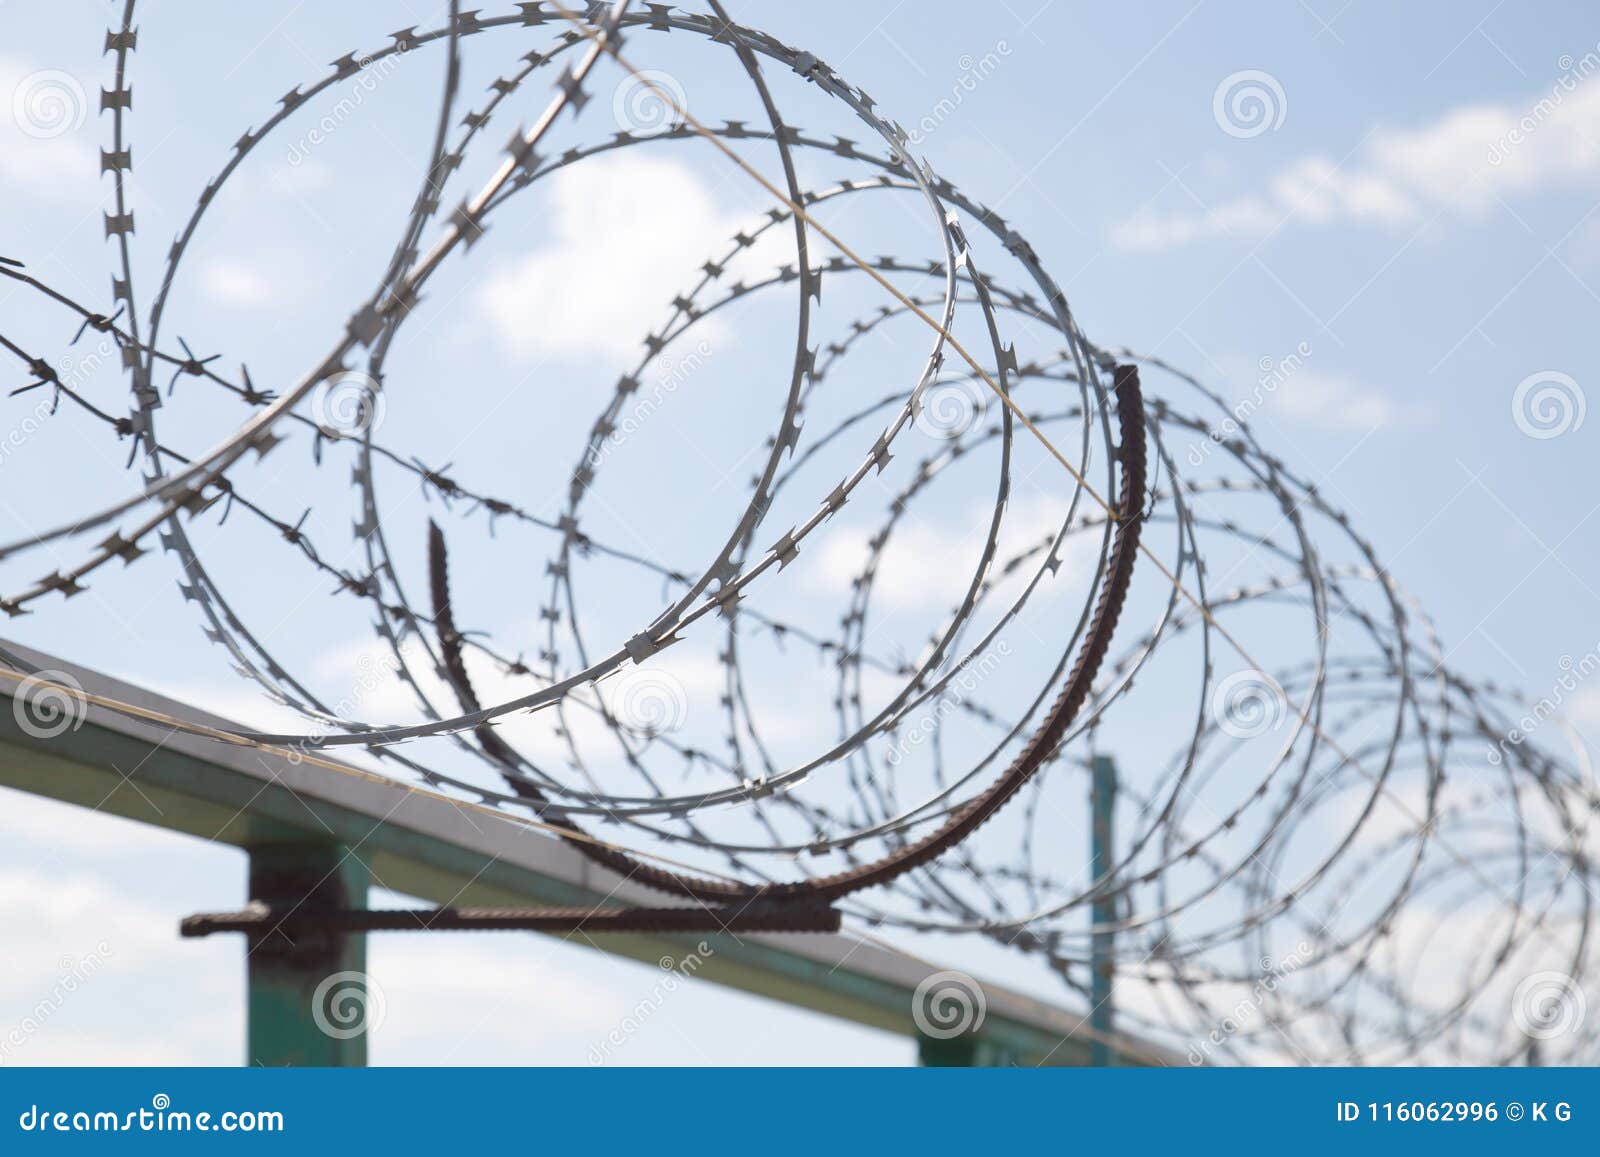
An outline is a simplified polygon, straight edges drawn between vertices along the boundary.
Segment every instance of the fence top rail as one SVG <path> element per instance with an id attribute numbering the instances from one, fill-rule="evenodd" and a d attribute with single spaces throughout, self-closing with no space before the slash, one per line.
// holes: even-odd
<path id="1" fill-rule="evenodd" d="M 82 688 L 87 700 L 43 730 L 22 709 L 15 671 L 0 680 L 0 785 L 106 812 L 247 850 L 287 842 L 340 842 L 365 859 L 380 886 L 429 901 L 461 905 L 661 903 L 661 896 L 597 866 L 564 842 L 508 816 L 345 764 L 302 760 L 290 752 L 228 744 L 157 720 L 233 730 L 234 721 L 20 644 L 0 639 L 1 648 Z M 917 989 L 938 967 L 888 946 L 848 934 L 594 935 L 575 940 L 628 957 L 657 963 L 704 945 L 694 976 L 903 1035 L 916 1035 L 912 1012 Z M 1086 1064 L 1094 1032 L 1085 1016 L 1002 985 L 980 981 L 985 1010 L 981 1034 L 1018 1063 Z M 1173 1064 L 1168 1051 L 1118 1034 L 1112 1047 L 1125 1064 Z M 141 719 L 95 701 L 117 702 L 153 716 Z"/>

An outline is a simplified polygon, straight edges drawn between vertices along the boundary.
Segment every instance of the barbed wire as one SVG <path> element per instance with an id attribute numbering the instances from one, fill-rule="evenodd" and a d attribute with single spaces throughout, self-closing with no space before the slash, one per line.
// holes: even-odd
<path id="1" fill-rule="evenodd" d="M 23 387 L 129 441 L 143 481 L 136 491 L 0 545 L 0 564 L 109 532 L 43 577 L 15 584 L 0 570 L 0 609 L 18 618 L 157 548 L 178 564 L 181 595 L 239 675 L 305 721 L 297 730 L 236 730 L 230 740 L 316 755 L 347 747 L 414 783 L 535 819 L 606 865 L 701 902 L 836 901 L 858 925 L 980 937 L 1039 958 L 1088 999 L 1088 972 L 1113 932 L 1120 1018 L 1207 1061 L 1513 1060 L 1545 1035 L 1507 1025 L 1506 987 L 1553 968 L 1580 991 L 1588 969 L 1592 778 L 1515 735 L 1503 693 L 1452 672 L 1430 624 L 1342 511 L 1255 440 L 1241 404 L 1158 360 L 1091 343 L 1033 247 L 1005 220 L 914 158 L 907 132 L 818 58 L 728 19 L 653 5 L 524 3 L 497 17 L 451 8 L 438 28 L 406 28 L 295 87 L 237 140 L 181 225 L 141 316 L 130 183 L 135 0 L 112 29 L 106 233 L 116 247 L 110 306 L 97 311 L 8 258 L 0 274 L 62 314 L 73 346 L 93 332 L 127 378 L 128 413 L 92 398 L 71 355 L 53 361 L 0 331 L 0 344 L 32 377 Z M 496 494 L 476 462 L 378 438 L 401 334 L 438 271 L 469 258 L 505 208 L 588 162 L 692 145 L 720 149 L 778 199 L 695 269 L 601 403 L 556 504 Z M 376 280 L 307 373 L 264 389 L 205 342 L 163 335 L 204 223 L 255 152 L 343 81 L 437 47 L 445 70 L 420 185 Z M 664 402 L 639 396 L 661 367 L 693 382 L 724 319 L 790 294 L 793 351 L 762 360 L 779 396 L 736 511 L 701 564 L 622 543 L 602 493 L 628 498 L 625 444 Z M 372 626 L 385 679 L 405 689 L 412 718 L 390 720 L 321 692 L 305 658 L 282 655 L 223 573 L 238 541 L 260 552 L 276 541 Z M 620 49 L 661 35 L 731 63 L 758 100 L 760 116 L 712 122 L 692 114 L 670 73 L 646 77 Z M 251 467 L 309 440 L 313 480 L 347 465 L 356 508 L 351 543 L 331 544 L 307 523 L 319 504 L 284 511 Z M 506 617 L 451 579 L 498 566 L 498 527 L 547 554 L 532 600 L 538 626 L 474 626 Z M 906 219 L 915 207 L 938 236 L 933 255 L 857 257 L 820 215 Z M 1087 872 L 1087 760 L 1103 751 L 1119 758 L 1118 845 L 1103 871 Z M 512 135 L 487 181 L 446 211 L 447 194 L 537 77 L 554 75 L 542 112 Z M 480 35 L 547 35 L 491 82 L 478 105 L 462 100 L 463 54 Z M 232 432 L 199 451 L 158 434 L 158 418 L 200 400 L 242 407 Z M 624 76 L 614 99 L 650 105 L 597 141 L 581 116 L 608 64 Z M 794 126 L 780 110 L 780 89 L 852 119 L 873 144 Z M 713 649 L 702 740 L 681 736 L 694 697 L 674 658 L 694 646 Z M 817 620 L 825 601 L 789 568 L 803 555 L 826 558 L 846 579 L 837 620 Z M 595 611 L 595 590 L 654 582 L 661 605 L 641 621 Z M 822 710 L 800 711 L 780 688 L 795 671 L 829 671 Z M 235 513 L 267 534 L 196 542 L 195 521 Z M 1444 966 L 1427 959 L 1471 900 L 1474 934 Z M 955 574 L 918 545 L 941 533 L 960 539 L 967 568 Z M 1559 1059 L 1593 1058 L 1593 1030 L 1561 1038 Z M 734 145 L 777 159 L 781 177 L 769 182 Z M 897 353 L 907 331 L 927 343 L 909 363 Z M 428 517 L 398 514 L 419 496 Z"/>

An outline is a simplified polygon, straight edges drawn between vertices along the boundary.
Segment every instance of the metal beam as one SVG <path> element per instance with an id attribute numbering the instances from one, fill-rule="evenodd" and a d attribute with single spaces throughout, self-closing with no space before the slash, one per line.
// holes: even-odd
<path id="1" fill-rule="evenodd" d="M 661 903 L 661 897 L 593 864 L 566 844 L 513 819 L 456 803 L 351 766 L 341 774 L 292 760 L 283 754 L 223 743 L 90 705 L 74 726 L 47 740 L 29 735 L 6 704 L 18 684 L 0 678 L 0 784 L 251 851 L 294 842 L 337 843 L 366 866 L 374 885 L 437 904 L 490 907 Z M 913 1038 L 913 994 L 931 969 L 910 957 L 842 935 L 793 933 L 706 935 L 600 934 L 573 941 L 650 964 L 694 950 L 701 959 L 698 978 Z M 985 981 L 985 1038 L 1023 1063 L 1082 1065 L 1089 1061 L 1084 1016 Z M 195 723 L 232 729 L 231 721 L 11 642 L 2 645 L 40 668 L 67 673 L 88 692 Z M 1150 1063 L 1170 1063 L 1169 1054 L 1131 1039 L 1119 1038 L 1118 1054 Z"/>

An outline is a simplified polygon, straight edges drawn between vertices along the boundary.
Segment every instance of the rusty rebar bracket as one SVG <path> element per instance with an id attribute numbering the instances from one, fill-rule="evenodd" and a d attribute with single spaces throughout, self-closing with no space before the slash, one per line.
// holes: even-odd
<path id="1" fill-rule="evenodd" d="M 180 936 L 193 939 L 218 933 L 239 932 L 258 937 L 280 932 L 293 938 L 301 934 L 336 933 L 516 930 L 520 931 L 614 933 L 680 933 L 837 932 L 841 925 L 840 913 L 831 907 L 750 905 L 740 909 L 709 907 L 639 908 L 623 907 L 585 908 L 571 907 L 509 908 L 459 907 L 378 910 L 360 909 L 287 908 L 255 902 L 239 912 L 197 914 L 181 920 Z"/>

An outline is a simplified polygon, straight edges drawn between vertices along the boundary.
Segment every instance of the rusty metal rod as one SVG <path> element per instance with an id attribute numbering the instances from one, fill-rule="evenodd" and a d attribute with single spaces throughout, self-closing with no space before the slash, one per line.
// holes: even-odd
<path id="1" fill-rule="evenodd" d="M 739 909 L 708 907 L 637 908 L 619 907 L 592 908 L 572 907 L 504 908 L 468 907 L 375 910 L 306 908 L 281 908 L 258 903 L 236 912 L 204 913 L 186 917 L 180 922 L 180 935 L 189 939 L 218 933 L 239 932 L 258 935 L 277 930 L 291 936 L 310 932 L 445 931 L 525 930 L 551 932 L 585 931 L 598 933 L 835 932 L 840 928 L 840 912 L 827 907 L 754 905 Z"/>

